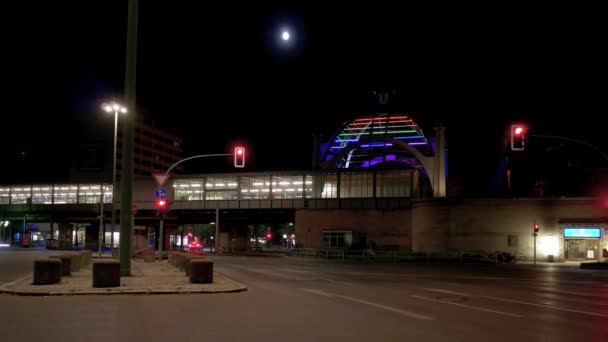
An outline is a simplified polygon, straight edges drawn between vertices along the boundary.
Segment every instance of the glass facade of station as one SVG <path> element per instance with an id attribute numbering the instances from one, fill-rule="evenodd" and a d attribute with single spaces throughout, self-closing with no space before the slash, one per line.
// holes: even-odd
<path id="1" fill-rule="evenodd" d="M 252 200 L 323 198 L 327 199 L 336 198 L 359 198 L 392 197 L 409 198 L 415 196 L 412 184 L 417 171 L 411 170 L 395 171 L 358 172 L 340 173 L 335 172 L 318 174 L 300 173 L 301 174 L 273 173 L 247 174 L 241 175 L 210 175 L 185 179 L 177 179 L 173 180 L 174 197 L 175 201 Z"/>
<path id="2" fill-rule="evenodd" d="M 46 185 L 24 185 L 0 186 L 0 204 L 27 204 L 31 200 L 31 204 L 69 204 L 98 203 L 103 199 L 103 203 L 111 203 L 112 199 L 112 184 L 48 184 Z"/>

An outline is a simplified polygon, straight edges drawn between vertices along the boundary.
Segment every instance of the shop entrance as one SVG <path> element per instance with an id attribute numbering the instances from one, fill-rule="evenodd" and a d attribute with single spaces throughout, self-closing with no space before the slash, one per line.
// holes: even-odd
<path id="1" fill-rule="evenodd" d="M 566 260 L 588 260 L 597 259 L 599 255 L 599 246 L 598 239 L 565 239 L 565 252 Z"/>

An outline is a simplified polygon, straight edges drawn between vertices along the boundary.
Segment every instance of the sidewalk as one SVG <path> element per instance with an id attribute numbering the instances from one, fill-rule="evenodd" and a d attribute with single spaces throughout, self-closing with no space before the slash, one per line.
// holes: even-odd
<path id="1" fill-rule="evenodd" d="M 121 277 L 121 286 L 110 288 L 92 288 L 92 265 L 85 266 L 78 272 L 73 272 L 71 276 L 62 277 L 61 282 L 57 284 L 47 285 L 32 285 L 32 275 L 4 285 L 0 288 L 0 293 L 4 293 L 16 295 L 37 296 L 72 295 L 107 295 L 130 294 L 171 294 L 194 293 L 221 293 L 246 291 L 247 287 L 218 273 L 214 272 L 214 282 L 210 284 L 193 284 L 189 282 L 189 278 L 185 276 L 185 272 L 181 271 L 170 265 L 166 261 L 160 262 L 147 262 L 131 260 L 132 277 Z"/>

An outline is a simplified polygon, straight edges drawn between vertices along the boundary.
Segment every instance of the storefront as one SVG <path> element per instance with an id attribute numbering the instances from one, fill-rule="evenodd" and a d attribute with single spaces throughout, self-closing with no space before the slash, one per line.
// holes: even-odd
<path id="1" fill-rule="evenodd" d="M 600 226 L 563 226 L 564 250 L 565 259 L 570 261 L 591 260 L 599 260 L 602 256 L 604 234 L 603 233 L 604 227 Z"/>

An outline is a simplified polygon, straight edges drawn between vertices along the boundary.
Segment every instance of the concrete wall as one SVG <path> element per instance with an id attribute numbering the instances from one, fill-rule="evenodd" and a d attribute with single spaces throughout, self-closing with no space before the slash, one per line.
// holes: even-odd
<path id="1" fill-rule="evenodd" d="M 536 199 L 484 199 L 482 200 L 468 200 L 456 202 L 419 202 L 414 204 L 412 209 L 414 250 L 478 250 L 489 251 L 500 250 L 524 255 L 531 259 L 533 255 L 533 227 L 535 222 L 540 225 L 540 231 L 537 237 L 537 257 L 544 262 L 549 254 L 560 260 L 564 257 L 564 241 L 562 235 L 563 222 L 601 222 L 604 212 L 594 199 L 554 199 L 550 200 Z M 509 246 L 509 237 L 515 244 Z"/>
<path id="2" fill-rule="evenodd" d="M 363 234 L 367 234 L 367 240 L 374 241 L 378 248 L 404 249 L 408 250 L 412 248 L 410 210 L 357 210 L 349 209 L 307 210 L 296 210 L 295 220 L 296 232 L 296 242 L 307 248 L 322 248 L 322 230 L 353 230 L 353 242 Z"/>
<path id="3" fill-rule="evenodd" d="M 608 216 L 608 211 L 594 199 L 491 199 L 415 201 L 410 209 L 396 210 L 351 210 L 345 209 L 323 210 L 296 210 L 296 239 L 300 246 L 310 248 L 322 248 L 322 230 L 352 230 L 354 234 L 367 234 L 369 240 L 374 240 L 379 248 L 385 246 L 418 251 L 506 251 L 532 259 L 534 246 L 532 237 L 534 223 L 540 224 L 540 231 L 537 237 L 537 259 L 545 262 L 549 254 L 554 255 L 555 260 L 564 260 L 564 240 L 562 236 L 562 228 L 567 223 L 589 224 L 605 227 L 600 243 L 600 250 L 608 247 Z"/>

